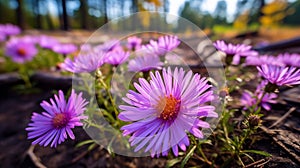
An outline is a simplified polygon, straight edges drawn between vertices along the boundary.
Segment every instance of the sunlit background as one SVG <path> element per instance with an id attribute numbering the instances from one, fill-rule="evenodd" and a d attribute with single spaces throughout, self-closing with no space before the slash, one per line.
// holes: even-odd
<path id="1" fill-rule="evenodd" d="M 22 29 L 38 29 L 51 30 L 60 29 L 64 30 L 79 29 L 88 29 L 92 30 L 97 28 L 111 20 L 137 12 L 142 11 L 155 11 L 164 12 L 183 17 L 194 23 L 202 29 L 210 29 L 218 31 L 231 27 L 241 30 L 254 29 L 261 25 L 267 27 L 272 27 L 284 24 L 284 25 L 293 26 L 300 24 L 300 2 L 296 0 L 178 0 L 176 1 L 168 0 L 81 0 L 0 0 L 0 23 L 11 23 L 19 25 Z M 141 22 L 144 27 L 151 26 L 151 16 L 149 17 L 141 18 Z M 176 19 L 169 17 L 165 22 L 176 22 Z M 126 27 L 131 25 L 122 25 Z"/>

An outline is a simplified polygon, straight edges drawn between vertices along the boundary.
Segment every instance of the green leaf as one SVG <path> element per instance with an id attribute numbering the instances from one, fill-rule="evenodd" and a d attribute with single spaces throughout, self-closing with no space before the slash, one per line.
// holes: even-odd
<path id="1" fill-rule="evenodd" d="M 87 144 L 94 143 L 94 140 L 87 140 L 83 141 L 77 144 L 76 146 L 77 148 Z"/>
<path id="2" fill-rule="evenodd" d="M 92 151 L 90 150 L 94 149 L 95 145 L 96 147 L 97 145 L 98 144 L 94 143 L 92 144 L 88 147 L 88 151 Z"/>
<path id="3" fill-rule="evenodd" d="M 241 154 L 246 156 L 254 162 L 256 161 L 253 159 L 254 158 L 249 155 L 250 154 L 245 153 L 243 153 Z"/>
<path id="4" fill-rule="evenodd" d="M 257 154 L 268 157 L 272 156 L 272 155 L 264 151 L 254 150 L 245 150 L 241 152 L 248 153 L 252 153 Z"/>
<path id="5" fill-rule="evenodd" d="M 196 145 L 194 146 L 193 146 L 189 152 L 187 154 L 184 159 L 183 159 L 180 167 L 183 168 L 190 158 L 194 153 L 195 149 L 196 149 Z"/>
<path id="6" fill-rule="evenodd" d="M 168 160 L 166 164 L 165 168 L 169 168 L 172 167 L 178 163 L 182 161 L 180 160 L 183 158 L 173 158 L 175 159 Z"/>

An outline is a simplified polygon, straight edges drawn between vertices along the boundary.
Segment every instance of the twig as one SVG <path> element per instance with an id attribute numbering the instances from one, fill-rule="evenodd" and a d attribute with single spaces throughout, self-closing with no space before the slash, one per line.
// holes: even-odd
<path id="1" fill-rule="evenodd" d="M 254 162 L 245 166 L 245 168 L 252 167 L 253 166 L 254 167 L 256 165 L 262 163 L 260 162 L 264 162 L 262 164 L 264 165 L 265 164 L 271 160 L 271 157 L 267 158 L 265 158 Z"/>
<path id="2" fill-rule="evenodd" d="M 203 162 L 204 162 L 211 166 L 212 164 L 213 163 L 203 158 L 196 154 L 194 154 L 195 157 Z"/>
<path id="3" fill-rule="evenodd" d="M 253 166 L 256 167 L 261 167 L 267 163 L 272 159 L 270 158 L 269 157 L 267 161 L 266 159 L 266 161 L 262 163 L 257 165 L 258 166 Z"/>
<path id="4" fill-rule="evenodd" d="M 274 123 L 270 126 L 267 128 L 271 128 L 278 124 L 287 118 L 292 112 L 296 110 L 296 109 L 297 108 L 293 107 L 289 109 L 289 111 L 280 118 Z"/>
<path id="5" fill-rule="evenodd" d="M 27 152 L 27 153 L 36 167 L 41 168 L 46 168 L 46 166 L 41 163 L 39 158 L 34 154 L 34 151 L 35 145 L 31 145 Z"/>

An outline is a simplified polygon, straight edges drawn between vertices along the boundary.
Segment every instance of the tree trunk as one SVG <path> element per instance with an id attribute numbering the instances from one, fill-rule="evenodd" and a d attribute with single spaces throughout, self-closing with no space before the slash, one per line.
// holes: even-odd
<path id="1" fill-rule="evenodd" d="M 103 0 L 103 5 L 104 19 L 104 24 L 108 23 L 108 19 L 107 10 L 108 12 L 107 5 L 107 0 Z"/>
<path id="2" fill-rule="evenodd" d="M 80 0 L 80 11 L 81 17 L 80 15 L 81 21 L 81 28 L 84 29 L 88 29 L 89 27 L 88 20 L 88 16 L 87 12 L 88 8 L 87 1 L 85 0 Z"/>
<path id="3" fill-rule="evenodd" d="M 63 30 L 67 31 L 68 29 L 69 31 L 69 27 L 68 18 L 66 4 L 66 0 L 62 0 L 62 10 L 63 14 L 62 12 L 63 16 Z"/>
<path id="4" fill-rule="evenodd" d="M 25 28 L 24 16 L 23 9 L 23 0 L 16 0 L 16 1 L 18 5 L 17 9 L 16 10 L 17 23 L 20 28 L 23 29 Z"/>
<path id="5" fill-rule="evenodd" d="M 36 25 L 38 29 L 41 29 L 42 27 L 41 18 L 40 11 L 40 7 L 39 0 L 34 0 L 34 4 L 36 5 L 34 5 L 36 17 Z"/>

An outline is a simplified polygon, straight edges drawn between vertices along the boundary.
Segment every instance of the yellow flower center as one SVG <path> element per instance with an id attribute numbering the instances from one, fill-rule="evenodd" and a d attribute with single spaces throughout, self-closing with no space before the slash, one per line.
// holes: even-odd
<path id="1" fill-rule="evenodd" d="M 66 126 L 69 120 L 67 115 L 62 113 L 57 113 L 59 114 L 56 114 L 52 121 L 53 122 L 53 126 L 56 128 L 62 128 Z"/>
<path id="2" fill-rule="evenodd" d="M 169 95 L 171 96 L 166 96 L 161 98 L 156 107 L 159 113 L 158 112 L 158 117 L 163 119 L 166 120 L 174 119 L 177 115 L 180 109 L 180 105 L 181 101 L 176 99 L 173 95 Z"/>

